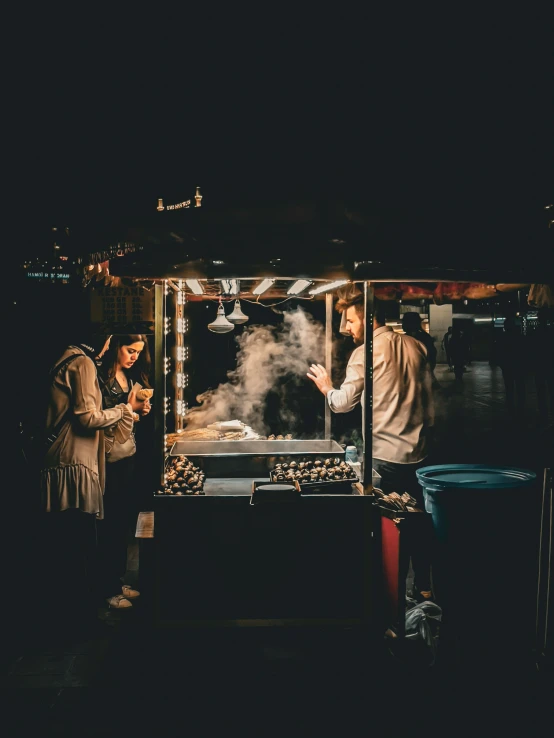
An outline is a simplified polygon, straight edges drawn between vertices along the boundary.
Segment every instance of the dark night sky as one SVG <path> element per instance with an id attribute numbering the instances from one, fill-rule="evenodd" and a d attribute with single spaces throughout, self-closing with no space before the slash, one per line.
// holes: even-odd
<path id="1" fill-rule="evenodd" d="M 374 23 L 357 30 L 356 18 L 346 20 L 349 35 L 291 26 L 294 40 L 251 34 L 248 44 L 224 34 L 222 20 L 204 45 L 193 40 L 192 28 L 178 40 L 164 38 L 171 24 L 156 21 L 156 28 L 136 35 L 127 29 L 123 41 L 113 31 L 108 38 L 57 32 L 55 41 L 38 27 L 19 50 L 12 83 L 11 189 L 16 233 L 67 220 L 74 233 L 87 228 L 110 229 L 114 223 L 138 224 L 161 196 L 167 202 L 189 198 L 200 183 L 206 204 L 243 203 L 307 196 L 356 197 L 379 207 L 422 213 L 457 248 L 469 238 L 507 240 L 515 244 L 545 220 L 542 207 L 554 198 L 552 50 L 541 18 L 483 19 L 452 23 L 445 19 L 441 32 L 416 33 L 408 18 L 384 28 Z"/>

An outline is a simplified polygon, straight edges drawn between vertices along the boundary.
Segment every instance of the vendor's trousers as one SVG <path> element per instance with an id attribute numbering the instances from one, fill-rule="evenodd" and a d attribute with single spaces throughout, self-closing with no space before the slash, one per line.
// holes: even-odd
<path id="1" fill-rule="evenodd" d="M 433 531 L 431 515 L 423 511 L 421 515 L 421 521 L 419 525 L 406 527 L 406 544 L 412 563 L 414 574 L 414 589 L 419 592 L 431 590 L 431 566 L 433 543 Z M 373 470 L 381 476 L 380 488 L 386 495 L 396 491 L 400 495 L 406 492 L 416 499 L 419 508 L 425 511 L 423 491 L 417 480 L 416 471 L 427 464 L 426 460 L 413 464 L 400 464 L 373 458 L 372 463 Z"/>

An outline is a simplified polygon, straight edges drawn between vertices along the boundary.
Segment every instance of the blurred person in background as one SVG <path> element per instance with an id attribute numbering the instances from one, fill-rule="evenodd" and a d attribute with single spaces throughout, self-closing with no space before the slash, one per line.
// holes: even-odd
<path id="1" fill-rule="evenodd" d="M 466 329 L 456 326 L 453 330 L 449 345 L 451 359 L 456 381 L 461 383 L 469 358 L 469 344 Z"/>
<path id="2" fill-rule="evenodd" d="M 442 345 L 444 349 L 447 363 L 449 368 L 449 370 L 453 370 L 453 367 L 451 359 L 450 348 L 450 341 L 452 337 L 452 326 L 449 326 L 447 331 L 444 335 L 442 341 Z"/>
<path id="3" fill-rule="evenodd" d="M 508 410 L 512 414 L 523 415 L 525 400 L 525 379 L 527 368 L 527 349 L 520 327 L 513 316 L 507 316 L 504 321 L 503 330 L 499 338 L 496 348 L 496 362 L 502 371 L 505 389 L 505 399 Z"/>
<path id="4" fill-rule="evenodd" d="M 420 314 L 415 312 L 406 312 L 402 318 L 402 328 L 405 334 L 421 342 L 426 347 L 429 366 L 431 372 L 433 387 L 438 389 L 440 386 L 435 376 L 434 371 L 437 361 L 437 350 L 435 346 L 435 339 L 423 328 Z"/>
<path id="5" fill-rule="evenodd" d="M 539 426 L 544 429 L 554 429 L 554 310 L 545 307 L 538 309 L 536 327 L 527 338 L 530 368 L 534 378 L 537 397 L 537 406 L 539 417 Z"/>

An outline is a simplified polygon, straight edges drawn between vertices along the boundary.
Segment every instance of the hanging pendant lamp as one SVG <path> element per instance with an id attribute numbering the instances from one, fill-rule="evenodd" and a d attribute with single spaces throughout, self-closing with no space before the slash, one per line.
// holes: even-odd
<path id="1" fill-rule="evenodd" d="M 236 299 L 235 302 L 234 310 L 227 316 L 227 320 L 235 324 L 243 324 L 249 320 L 248 316 L 242 312 L 239 299 Z"/>
<path id="2" fill-rule="evenodd" d="M 221 334 L 229 332 L 234 329 L 234 324 L 228 321 L 225 315 L 223 304 L 222 305 L 221 300 L 219 306 L 217 310 L 217 314 L 216 318 L 212 323 L 208 324 L 208 329 L 213 332 Z"/>

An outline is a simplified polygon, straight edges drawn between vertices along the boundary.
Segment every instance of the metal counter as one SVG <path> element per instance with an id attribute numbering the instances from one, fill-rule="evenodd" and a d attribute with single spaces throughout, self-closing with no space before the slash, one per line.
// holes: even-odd
<path id="1" fill-rule="evenodd" d="M 252 477 L 207 480 L 205 496 L 158 496 L 154 498 L 155 522 L 155 620 L 160 626 L 199 625 L 337 624 L 367 625 L 373 615 L 371 589 L 374 585 L 372 524 L 373 518 L 372 498 L 357 494 L 303 495 L 295 502 L 271 502 L 251 506 Z"/>

